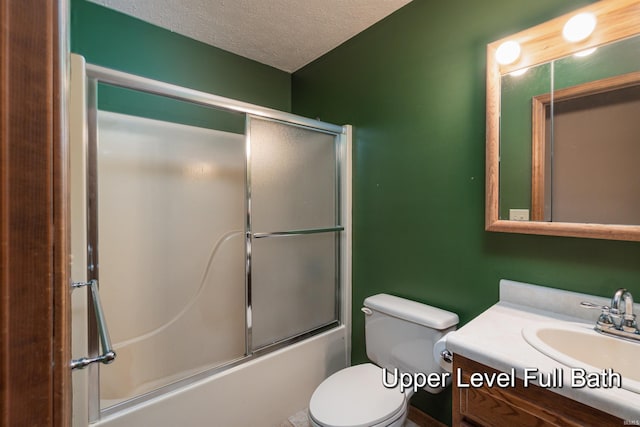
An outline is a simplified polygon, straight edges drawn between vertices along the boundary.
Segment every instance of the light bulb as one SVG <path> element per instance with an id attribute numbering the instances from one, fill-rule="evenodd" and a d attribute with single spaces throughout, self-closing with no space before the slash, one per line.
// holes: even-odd
<path id="1" fill-rule="evenodd" d="M 522 75 L 526 73 L 529 69 L 529 67 L 526 67 L 512 72 L 508 74 L 514 77 L 517 77 Z"/>
<path id="2" fill-rule="evenodd" d="M 519 43 L 515 41 L 506 41 L 499 46 L 495 54 L 497 62 L 502 65 L 506 65 L 510 64 L 514 62 L 520 57 L 521 49 Z"/>
<path id="3" fill-rule="evenodd" d="M 596 24 L 596 17 L 591 13 L 581 13 L 574 16 L 568 20 L 563 29 L 563 37 L 570 42 L 579 42 L 589 37 L 594 31 Z"/>
<path id="4" fill-rule="evenodd" d="M 597 46 L 593 48 L 588 49 L 575 53 L 574 56 L 577 57 L 585 57 L 592 54 L 593 53 L 597 50 Z"/>

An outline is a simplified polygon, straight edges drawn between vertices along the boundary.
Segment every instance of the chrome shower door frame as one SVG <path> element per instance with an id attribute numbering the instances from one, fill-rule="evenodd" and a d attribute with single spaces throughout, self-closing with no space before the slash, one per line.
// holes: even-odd
<path id="1" fill-rule="evenodd" d="M 87 162 L 86 178 L 87 182 L 87 281 L 99 280 L 97 164 L 98 156 L 98 136 L 97 121 L 98 107 L 97 90 L 100 83 L 165 97 L 206 107 L 246 114 L 245 141 L 246 178 L 245 187 L 246 224 L 245 240 L 245 355 L 226 364 L 212 368 L 107 408 L 100 409 L 100 385 L 98 365 L 89 365 L 88 413 L 90 422 L 98 421 L 103 416 L 110 415 L 180 387 L 187 385 L 283 347 L 343 324 L 350 324 L 350 256 L 351 242 L 350 221 L 351 217 L 350 182 L 350 161 L 351 127 L 335 125 L 263 107 L 122 72 L 86 63 L 86 120 L 88 132 L 86 136 Z M 251 233 L 251 173 L 250 169 L 251 147 L 250 122 L 253 118 L 264 119 L 335 136 L 336 164 L 336 226 L 320 229 L 285 231 L 280 230 L 270 233 Z M 313 233 L 336 233 L 336 291 L 335 304 L 336 320 L 258 349 L 253 348 L 252 337 L 251 246 L 254 239 L 287 236 Z M 88 357 L 94 357 L 100 352 L 96 321 L 89 315 L 88 324 Z M 91 313 L 93 301 L 87 301 Z M 351 347 L 348 339 L 346 345 Z"/>

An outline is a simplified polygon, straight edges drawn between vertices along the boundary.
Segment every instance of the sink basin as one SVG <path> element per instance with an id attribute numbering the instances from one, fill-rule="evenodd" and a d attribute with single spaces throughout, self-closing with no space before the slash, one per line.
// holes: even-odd
<path id="1" fill-rule="evenodd" d="M 581 368 L 591 372 L 600 372 L 604 369 L 610 368 L 622 376 L 621 387 L 640 394 L 640 343 L 633 342 L 609 336 L 596 332 L 591 325 L 576 323 L 565 322 L 547 324 L 522 329 L 522 334 L 525 340 L 537 350 L 566 366 L 573 368 Z"/>

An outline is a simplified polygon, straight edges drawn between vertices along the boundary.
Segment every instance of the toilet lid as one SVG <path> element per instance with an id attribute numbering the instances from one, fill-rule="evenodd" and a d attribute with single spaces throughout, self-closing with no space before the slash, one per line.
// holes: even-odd
<path id="1" fill-rule="evenodd" d="M 405 408 L 405 395 L 398 388 L 390 389 L 385 388 L 382 382 L 382 369 L 372 364 L 368 363 L 344 369 L 334 374 L 321 383 L 310 399 L 309 412 L 312 418 L 322 425 L 329 427 L 364 427 L 374 425 L 394 416 Z"/>

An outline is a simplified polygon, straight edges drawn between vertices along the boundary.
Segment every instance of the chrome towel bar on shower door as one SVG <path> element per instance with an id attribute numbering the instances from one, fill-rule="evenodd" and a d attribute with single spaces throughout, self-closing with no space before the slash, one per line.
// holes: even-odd
<path id="1" fill-rule="evenodd" d="M 300 230 L 284 231 L 272 232 L 254 233 L 252 238 L 260 239 L 258 238 L 275 237 L 280 237 L 295 236 L 313 234 L 321 233 L 336 232 L 343 231 L 345 227 L 339 226 L 327 228 L 310 229 Z"/>
<path id="2" fill-rule="evenodd" d="M 88 282 L 74 282 L 72 285 L 73 289 L 81 287 L 88 287 L 92 298 L 95 315 L 103 354 L 95 357 L 85 357 L 78 359 L 71 360 L 71 369 L 81 369 L 93 363 L 100 362 L 100 363 L 109 364 L 115 359 L 116 354 L 112 348 L 110 339 L 98 291 L 98 283 L 95 279 Z"/>

